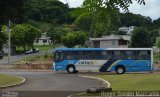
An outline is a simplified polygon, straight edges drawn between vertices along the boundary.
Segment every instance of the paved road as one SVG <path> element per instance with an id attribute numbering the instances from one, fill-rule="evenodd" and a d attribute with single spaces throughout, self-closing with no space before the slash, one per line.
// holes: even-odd
<path id="1" fill-rule="evenodd" d="M 67 97 L 65 96 L 71 93 L 81 92 L 92 87 L 99 87 L 99 81 L 92 79 L 79 77 L 79 75 L 77 74 L 58 73 L 52 72 L 7 72 L 1 71 L 0 73 L 10 74 L 24 77 L 25 79 L 26 77 L 26 82 L 22 85 L 14 87 L 12 87 L 4 89 L 2 90 L 13 91 L 45 91 L 47 92 L 43 92 L 48 94 L 47 91 L 55 91 L 51 93 L 58 94 L 64 95 L 62 97 Z M 59 97 L 61 96 L 51 96 L 54 97 Z M 55 92 L 58 91 L 60 92 Z M 27 92 L 26 94 L 28 94 Z"/>
<path id="2" fill-rule="evenodd" d="M 47 52 L 48 53 L 52 53 L 53 51 L 54 50 L 50 50 L 46 51 L 41 51 L 38 53 L 30 54 L 24 55 L 26 54 L 18 55 L 11 56 L 10 61 L 11 63 L 15 63 L 15 62 L 23 60 L 23 59 L 31 57 L 37 55 L 43 55 Z M 7 64 L 8 62 L 8 56 L 5 56 L 1 61 L 0 59 L 0 64 Z"/>

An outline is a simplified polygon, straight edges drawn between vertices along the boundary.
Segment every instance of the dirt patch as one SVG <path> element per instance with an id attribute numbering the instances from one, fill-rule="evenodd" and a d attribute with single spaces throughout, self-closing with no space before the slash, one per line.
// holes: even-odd
<path id="1" fill-rule="evenodd" d="M 3 69 L 38 69 L 47 70 L 51 70 L 52 68 L 52 66 L 53 62 L 38 62 L 40 63 L 36 62 L 32 62 L 34 63 L 26 62 L 28 63 L 14 64 L 8 66 L 4 65 L 0 65 L 2 66 L 0 68 Z"/>
<path id="2" fill-rule="evenodd" d="M 160 63 L 156 63 L 155 65 L 154 63 L 154 67 L 158 69 L 160 69 Z"/>

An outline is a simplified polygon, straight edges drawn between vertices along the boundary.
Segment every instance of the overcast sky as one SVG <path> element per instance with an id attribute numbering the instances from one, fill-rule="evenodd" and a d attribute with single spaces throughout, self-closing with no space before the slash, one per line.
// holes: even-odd
<path id="1" fill-rule="evenodd" d="M 129 8 L 130 12 L 137 14 L 141 14 L 142 15 L 151 17 L 153 20 L 160 18 L 160 0 L 145 0 L 146 4 L 147 5 L 138 5 L 137 2 L 133 2 L 133 3 Z M 59 0 L 65 3 L 68 3 L 70 7 L 78 7 L 82 5 L 83 0 Z M 136 0 L 132 0 L 134 1 Z"/>

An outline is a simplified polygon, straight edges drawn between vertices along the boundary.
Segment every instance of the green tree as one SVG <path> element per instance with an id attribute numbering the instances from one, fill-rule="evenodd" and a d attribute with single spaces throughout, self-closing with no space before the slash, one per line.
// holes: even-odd
<path id="1" fill-rule="evenodd" d="M 148 29 L 142 28 L 136 28 L 132 33 L 131 38 L 131 42 L 130 46 L 134 48 L 137 48 L 135 47 L 140 48 L 144 48 L 147 47 L 145 48 L 152 47 L 152 45 L 150 35 L 148 31 L 146 30 Z"/>
<path id="2" fill-rule="evenodd" d="M 160 40 L 158 40 L 156 44 L 157 48 L 159 48 L 160 50 Z"/>
<path id="3" fill-rule="evenodd" d="M 24 26 L 20 24 L 15 26 L 12 28 L 11 35 L 12 46 L 13 45 L 17 45 L 15 46 L 21 47 L 22 46 L 23 48 L 26 44 L 25 43 L 25 33 L 27 30 L 28 29 Z"/>
<path id="4" fill-rule="evenodd" d="M 24 49 L 25 51 L 26 49 L 26 47 L 33 47 L 33 43 L 35 39 L 36 38 L 40 37 L 40 30 L 30 25 L 26 24 L 19 24 L 15 26 L 12 28 L 11 35 L 12 46 L 13 45 L 14 45 L 18 47 L 23 47 Z"/>
<path id="5" fill-rule="evenodd" d="M 152 19 L 149 17 L 143 16 L 139 14 L 127 13 L 120 13 L 120 16 L 121 26 L 127 26 L 127 27 L 131 26 L 135 26 L 140 27 L 141 26 L 146 27 L 151 26 L 152 22 Z"/>
<path id="6" fill-rule="evenodd" d="M 83 32 L 70 32 L 68 33 L 67 34 L 67 35 L 62 37 L 62 39 L 63 45 L 70 48 L 76 46 L 77 45 L 81 45 L 82 47 L 85 43 L 86 38 L 86 34 Z"/>
<path id="7" fill-rule="evenodd" d="M 119 7 L 123 9 L 124 11 L 128 11 L 128 8 L 131 3 L 132 5 L 132 0 L 84 0 L 83 6 L 87 11 L 84 13 L 82 14 L 87 14 L 87 13 L 91 15 L 92 16 L 91 31 L 93 37 L 100 37 L 104 34 L 108 32 L 107 30 L 109 29 L 112 22 L 111 19 L 112 21 L 111 17 L 115 15 L 112 14 L 117 13 L 117 9 L 119 9 Z M 142 3 L 145 4 L 144 0 L 137 0 L 140 5 Z"/>
<path id="8" fill-rule="evenodd" d="M 75 37 L 74 33 L 68 33 L 67 35 L 62 37 L 62 41 L 63 45 L 69 48 L 74 47 L 76 45 L 75 42 L 76 37 Z"/>
<path id="9" fill-rule="evenodd" d="M 59 23 L 66 23 L 68 20 L 68 16 L 69 16 L 68 12 L 69 10 L 69 6 L 66 4 L 64 4 L 60 1 L 56 0 L 28 0 L 25 4 L 24 9 L 25 7 L 25 19 L 27 20 L 31 19 L 37 21 L 45 22 L 54 23 L 52 22 Z"/>
<path id="10" fill-rule="evenodd" d="M 28 47 L 33 49 L 33 47 L 34 49 L 33 44 L 36 37 L 38 39 L 41 35 L 40 30 L 33 26 L 29 25 L 23 25 L 27 27 L 27 31 L 25 33 L 25 38 L 24 36 L 25 42 L 25 43 L 27 46 Z"/>
<path id="11" fill-rule="evenodd" d="M 85 15 L 87 16 L 83 16 L 79 21 L 78 19 L 75 23 L 77 26 L 81 31 L 90 32 L 91 23 L 92 21 L 92 17 L 89 15 Z"/>
<path id="12" fill-rule="evenodd" d="M 2 45 L 6 42 L 7 38 L 6 40 L 6 34 L 3 33 L 1 29 L 2 27 L 1 25 L 6 24 L 8 24 L 6 23 L 10 20 L 14 22 L 20 22 L 22 18 L 23 13 L 22 8 L 23 10 L 23 5 L 25 2 L 25 0 L 1 0 L 0 2 L 0 48 L 2 48 Z"/>
<path id="13" fill-rule="evenodd" d="M 126 35 L 128 33 L 124 31 L 116 31 L 115 34 L 118 35 Z"/>
<path id="14" fill-rule="evenodd" d="M 153 26 L 152 24 L 153 28 L 155 28 L 156 29 L 160 27 L 159 24 L 160 26 L 160 18 L 158 18 L 158 19 L 153 21 Z"/>
<path id="15" fill-rule="evenodd" d="M 20 22 L 23 18 L 24 13 L 23 8 L 23 6 L 26 0 L 1 0 L 0 3 L 0 22 L 1 24 L 5 24 L 9 21 L 7 20 L 11 20 L 13 22 Z"/>
<path id="16" fill-rule="evenodd" d="M 159 31 L 155 29 L 155 30 L 150 31 L 149 35 L 150 33 L 150 36 L 152 45 L 155 45 L 156 41 L 156 37 L 160 36 L 159 35 Z"/>
<path id="17" fill-rule="evenodd" d="M 86 33 L 77 31 L 76 33 L 75 31 L 75 37 L 76 37 L 75 41 L 75 45 L 77 45 L 84 46 L 85 42 L 87 38 L 87 37 Z"/>
<path id="18" fill-rule="evenodd" d="M 59 26 L 53 25 L 52 26 L 49 30 L 48 29 L 47 36 L 51 37 L 51 40 L 55 43 L 61 43 L 62 42 L 62 38 L 64 35 L 65 37 L 67 33 L 72 31 L 73 30 L 66 25 Z"/>
<path id="19" fill-rule="evenodd" d="M 5 44 L 7 40 L 7 37 L 6 33 L 1 30 L 1 26 L 0 29 L 0 50 L 2 50 L 3 46 L 2 48 L 3 44 Z"/>

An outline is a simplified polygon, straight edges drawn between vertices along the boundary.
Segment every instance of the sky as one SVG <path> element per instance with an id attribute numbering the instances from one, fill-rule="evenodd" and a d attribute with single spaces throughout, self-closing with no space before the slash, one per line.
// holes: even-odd
<path id="1" fill-rule="evenodd" d="M 140 5 L 136 3 L 138 2 L 133 2 L 133 4 L 129 7 L 129 11 L 135 14 L 140 14 L 144 16 L 148 16 L 154 20 L 160 18 L 160 0 L 145 0 L 146 4 L 147 5 Z M 77 7 L 81 6 L 84 0 L 59 0 L 65 3 L 68 3 L 70 7 Z M 132 0 L 134 1 L 136 0 Z"/>

